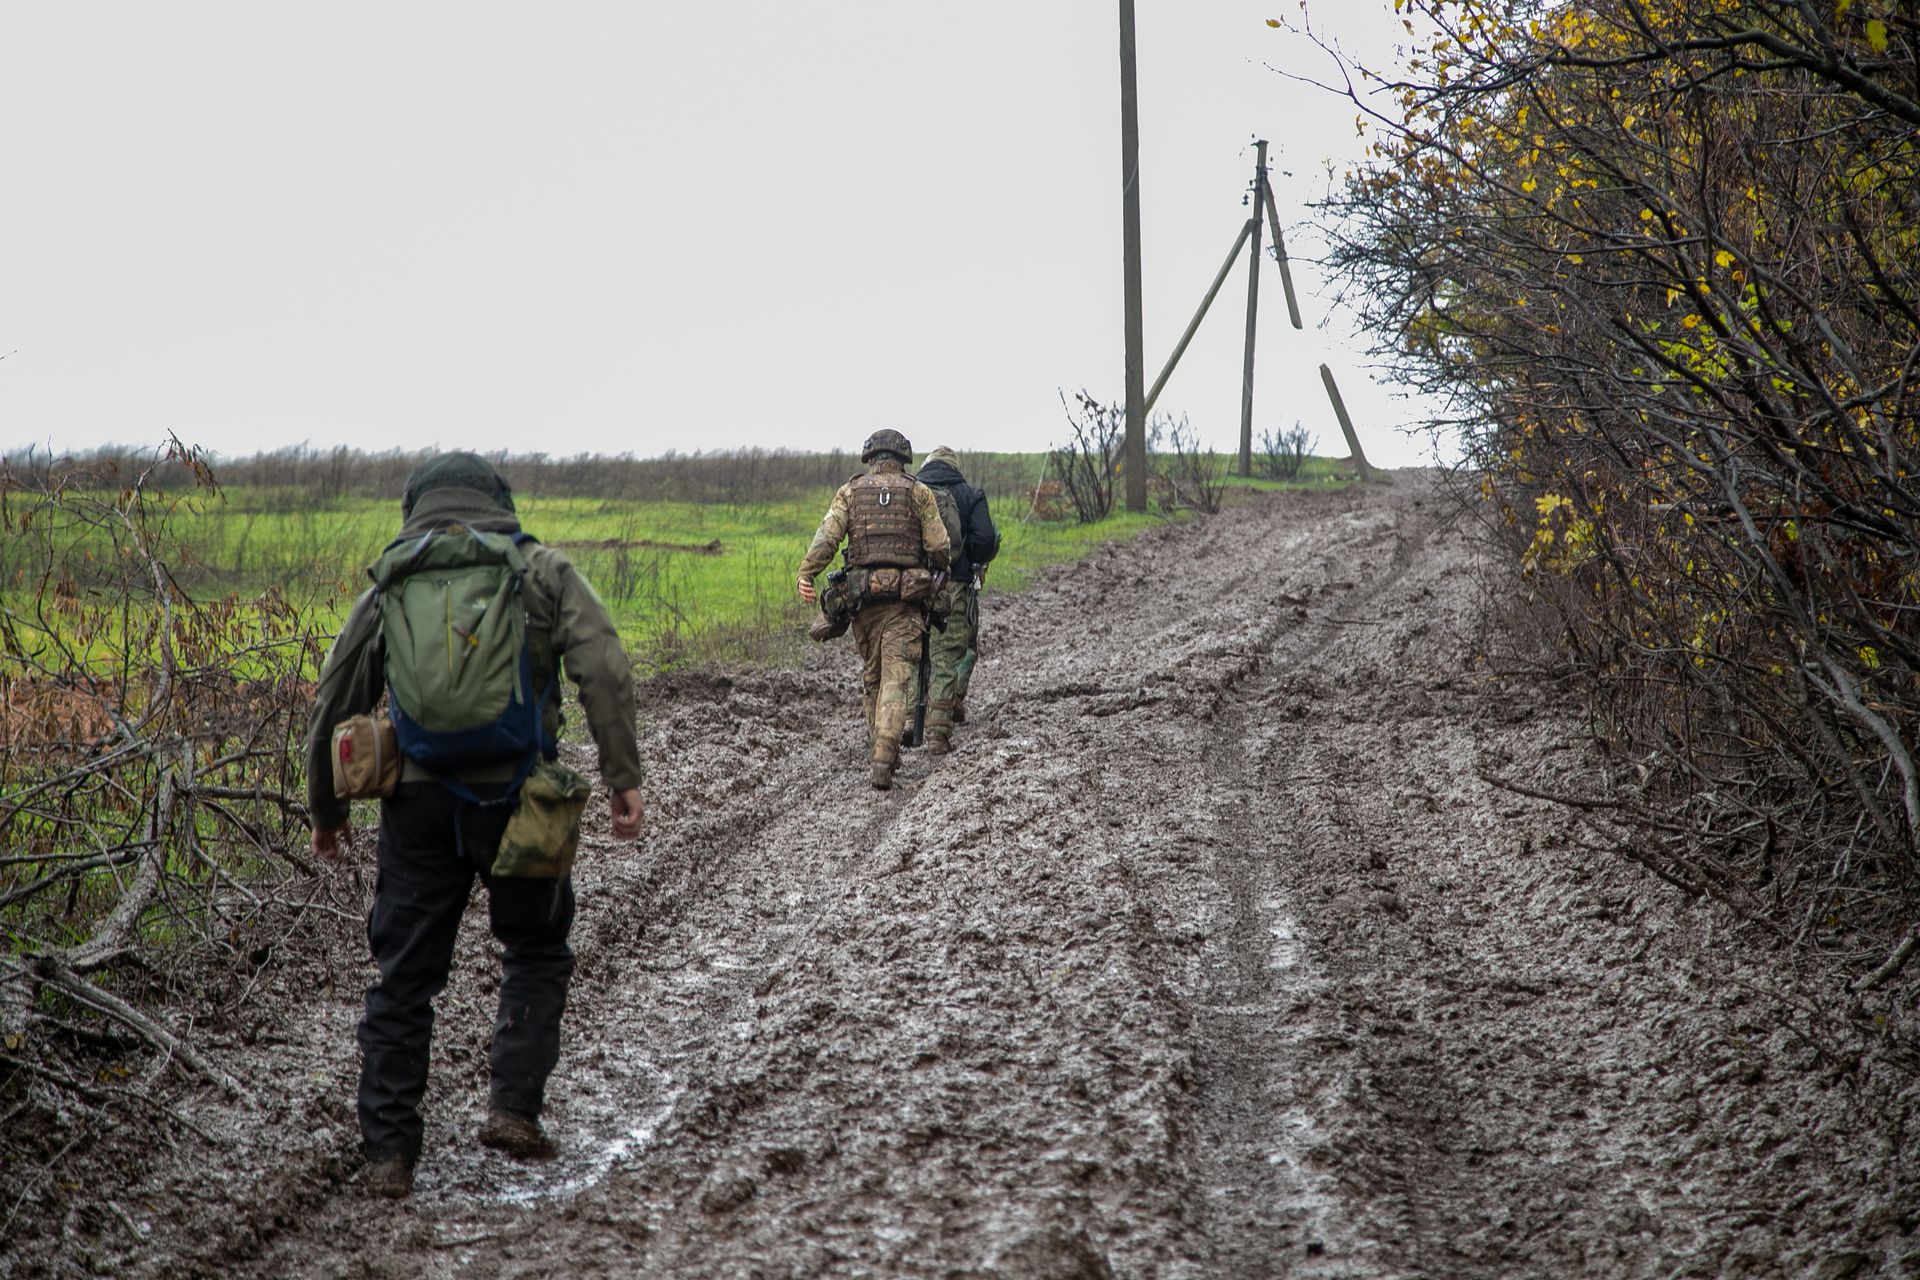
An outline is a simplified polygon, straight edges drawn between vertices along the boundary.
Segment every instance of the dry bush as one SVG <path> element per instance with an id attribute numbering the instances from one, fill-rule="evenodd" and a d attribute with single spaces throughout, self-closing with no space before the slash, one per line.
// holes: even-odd
<path id="1" fill-rule="evenodd" d="M 1183 508 L 1205 514 L 1216 514 L 1220 510 L 1226 470 L 1224 461 L 1220 456 L 1205 449 L 1185 415 L 1177 418 L 1162 414 L 1148 427 L 1155 487 L 1162 492 L 1164 509 Z"/>
<path id="2" fill-rule="evenodd" d="M 1061 398 L 1069 425 L 1070 437 L 1049 452 L 1049 478 L 1057 484 L 1080 524 L 1094 523 L 1106 517 L 1113 508 L 1115 478 L 1119 474 L 1125 429 L 1125 407 L 1098 402 L 1082 388 L 1070 401 L 1063 392 Z"/>
<path id="3" fill-rule="evenodd" d="M 1297 420 L 1292 427 L 1280 432 L 1268 427 L 1262 432 L 1258 462 L 1268 478 L 1284 481 L 1296 479 L 1317 441 L 1316 437 Z"/>

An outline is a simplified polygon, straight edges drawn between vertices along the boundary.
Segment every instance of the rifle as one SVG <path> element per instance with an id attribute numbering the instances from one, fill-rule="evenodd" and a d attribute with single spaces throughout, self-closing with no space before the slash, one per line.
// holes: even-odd
<path id="1" fill-rule="evenodd" d="M 932 628 L 930 616 L 927 627 L 923 630 L 922 646 L 918 666 L 919 689 L 913 716 L 910 746 L 916 748 L 924 746 L 925 725 L 930 694 L 931 671 L 930 666 L 930 641 Z"/>
<path id="2" fill-rule="evenodd" d="M 979 606 L 979 594 L 984 585 L 985 567 L 976 567 L 972 581 L 973 591 L 968 595 L 966 620 L 971 636 L 971 647 L 976 660 L 982 655 L 981 643 L 982 639 Z"/>

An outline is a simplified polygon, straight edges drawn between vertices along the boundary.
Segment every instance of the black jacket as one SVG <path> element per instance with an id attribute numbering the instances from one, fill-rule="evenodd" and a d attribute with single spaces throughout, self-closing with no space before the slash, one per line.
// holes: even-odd
<path id="1" fill-rule="evenodd" d="M 957 582 L 971 581 L 975 568 L 987 565 L 999 551 L 999 534 L 990 514 L 985 494 L 978 488 L 966 482 L 960 472 L 945 460 L 937 460 L 923 467 L 918 474 L 919 481 L 929 487 L 949 489 L 958 506 L 964 531 L 964 546 L 953 549 L 951 572 Z"/>

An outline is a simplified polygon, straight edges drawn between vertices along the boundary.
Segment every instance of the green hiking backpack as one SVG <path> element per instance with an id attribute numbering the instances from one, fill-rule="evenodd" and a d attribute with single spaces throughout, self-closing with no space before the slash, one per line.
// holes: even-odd
<path id="1" fill-rule="evenodd" d="M 390 711 L 400 752 L 430 773 L 443 774 L 484 766 L 517 763 L 511 795 L 542 756 L 553 759 L 556 747 L 545 732 L 542 713 L 555 688 L 535 691 L 523 589 L 527 563 L 520 545 L 534 540 L 527 534 L 486 533 L 452 525 L 391 544 L 370 570 L 378 595 Z"/>
<path id="2" fill-rule="evenodd" d="M 934 494 L 939 512 L 949 537 L 950 549 L 950 564 L 957 565 L 963 559 L 965 543 L 965 527 L 957 500 L 949 486 L 929 486 Z M 945 619 L 960 605 L 962 589 L 967 585 L 950 576 L 936 594 L 930 606 L 930 611 L 936 619 Z"/>
<path id="3" fill-rule="evenodd" d="M 933 492 L 940 515 L 949 537 L 951 563 L 958 564 L 962 558 L 965 545 L 965 527 L 958 503 L 950 487 L 944 486 L 928 486 Z"/>

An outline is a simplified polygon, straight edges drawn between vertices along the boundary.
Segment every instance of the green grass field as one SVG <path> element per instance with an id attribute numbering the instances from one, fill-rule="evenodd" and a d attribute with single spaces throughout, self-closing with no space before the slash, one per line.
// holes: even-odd
<path id="1" fill-rule="evenodd" d="M 810 612 L 793 593 L 792 574 L 832 495 L 829 487 L 756 503 L 694 503 L 517 494 L 523 527 L 569 555 L 605 599 L 640 667 L 657 670 L 702 660 L 761 659 L 797 652 Z M 322 501 L 298 490 L 237 486 L 187 499 L 168 520 L 163 540 L 176 583 L 195 599 L 250 598 L 272 590 L 290 600 L 317 629 L 331 633 L 365 582 L 364 570 L 398 530 L 398 505 L 393 499 L 345 496 Z M 1091 526 L 1034 515 L 1031 485 L 1045 473 L 1042 455 L 981 455 L 966 459 L 967 472 L 985 479 L 1004 543 L 989 579 L 989 592 L 1017 590 L 1043 565 L 1073 561 L 1095 546 L 1179 516 L 1163 512 L 1117 513 Z M 30 547 L 0 547 L 0 588 L 16 613 L 47 596 Z M 99 599 L 109 590 L 104 580 L 89 589 L 85 580 L 111 560 L 115 549 L 82 545 L 65 556 L 84 593 Z M 1229 488 L 1321 487 L 1344 479 L 1326 459 L 1310 459 L 1297 481 L 1229 480 Z M 121 627 L 141 624 L 138 611 L 108 623 L 102 637 L 111 648 Z"/>

